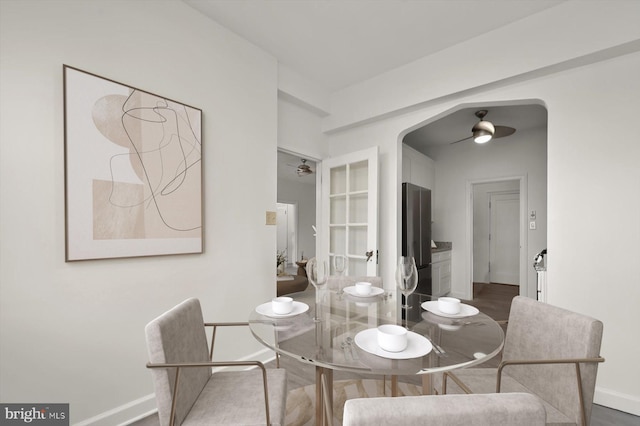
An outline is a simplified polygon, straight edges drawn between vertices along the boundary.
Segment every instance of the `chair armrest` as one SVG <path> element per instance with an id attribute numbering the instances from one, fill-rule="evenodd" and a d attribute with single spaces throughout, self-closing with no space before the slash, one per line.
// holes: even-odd
<path id="1" fill-rule="evenodd" d="M 266 371 L 266 368 L 262 362 L 258 361 L 223 361 L 215 362 L 212 361 L 208 362 L 194 362 L 190 363 L 186 362 L 182 363 L 147 363 L 147 368 L 177 368 L 202 367 L 212 367 L 235 366 L 257 366 Z"/>
<path id="2" fill-rule="evenodd" d="M 598 357 L 594 358 L 577 358 L 555 359 L 531 360 L 504 360 L 500 362 L 497 371 L 496 393 L 500 393 L 501 377 L 503 368 L 510 365 L 535 365 L 558 364 L 575 364 L 579 370 L 579 363 L 600 363 L 606 360 L 602 357 Z"/>
<path id="3" fill-rule="evenodd" d="M 212 335 L 211 344 L 209 355 L 209 359 L 213 361 L 213 356 L 215 339 L 216 335 L 217 327 L 228 327 L 243 326 L 247 326 L 250 324 L 247 322 L 205 322 L 204 325 L 206 327 L 213 327 L 213 331 Z"/>
<path id="4" fill-rule="evenodd" d="M 579 400 L 581 408 L 581 425 L 586 426 L 586 408 L 584 404 L 583 390 L 582 385 L 580 367 L 580 363 L 598 363 L 606 361 L 603 357 L 597 357 L 593 358 L 575 358 L 559 359 L 537 360 L 504 360 L 500 363 L 497 371 L 496 386 L 496 393 L 500 392 L 502 372 L 504 367 L 512 365 L 539 365 L 562 364 L 575 364 L 577 384 Z"/>
<path id="5" fill-rule="evenodd" d="M 258 366 L 262 371 L 264 396 L 265 400 L 266 420 L 266 424 L 269 425 L 270 419 L 268 395 L 267 372 L 263 363 L 259 361 L 229 361 L 215 362 L 211 361 L 209 362 L 177 363 L 147 363 L 147 368 L 176 368 L 176 372 L 175 376 L 170 417 L 170 426 L 174 426 L 175 420 L 175 413 L 177 401 L 178 387 L 181 368 L 192 368 L 234 366 Z"/>

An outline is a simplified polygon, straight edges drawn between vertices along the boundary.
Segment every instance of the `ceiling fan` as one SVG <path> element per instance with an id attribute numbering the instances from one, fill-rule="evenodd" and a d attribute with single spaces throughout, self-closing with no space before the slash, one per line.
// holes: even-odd
<path id="1" fill-rule="evenodd" d="M 450 142 L 453 144 L 474 138 L 473 139 L 476 143 L 481 144 L 485 143 L 491 140 L 491 139 L 505 137 L 514 134 L 517 129 L 507 126 L 495 125 L 489 121 L 483 119 L 488 114 L 488 110 L 480 110 L 475 112 L 476 117 L 477 117 L 481 120 L 472 127 L 472 135 L 454 142 Z"/>
<path id="2" fill-rule="evenodd" d="M 303 164 L 298 165 L 296 171 L 297 175 L 300 176 L 305 176 L 313 173 L 313 171 L 310 167 L 310 166 L 306 164 L 307 160 L 305 159 L 301 159 L 302 163 Z"/>

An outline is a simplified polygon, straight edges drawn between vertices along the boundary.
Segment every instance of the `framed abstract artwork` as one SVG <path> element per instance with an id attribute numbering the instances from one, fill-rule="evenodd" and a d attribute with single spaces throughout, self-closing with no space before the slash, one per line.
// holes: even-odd
<path id="1" fill-rule="evenodd" d="M 202 253 L 202 110 L 65 65 L 64 66 L 65 192 L 66 214 L 66 261 L 194 253 Z"/>

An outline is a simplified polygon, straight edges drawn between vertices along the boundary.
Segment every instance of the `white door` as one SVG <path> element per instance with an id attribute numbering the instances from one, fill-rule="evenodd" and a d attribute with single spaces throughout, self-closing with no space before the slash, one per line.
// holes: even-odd
<path id="1" fill-rule="evenodd" d="M 322 161 L 322 183 L 321 187 L 322 225 L 318 231 L 321 250 L 318 256 L 329 261 L 330 266 L 334 255 L 346 255 L 347 261 L 346 276 L 377 276 L 378 190 L 378 146 L 328 159 Z"/>
<path id="2" fill-rule="evenodd" d="M 519 193 L 509 193 L 507 194 L 492 194 L 490 198 L 490 216 L 491 220 L 490 241 L 490 282 L 497 283 L 519 285 L 519 274 L 520 242 L 519 238 L 520 220 L 520 200 Z"/>
<path id="3" fill-rule="evenodd" d="M 277 249 L 278 253 L 283 253 L 288 256 L 289 229 L 288 212 L 287 205 L 278 203 L 277 206 Z"/>
<path id="4" fill-rule="evenodd" d="M 277 251 L 280 253 L 284 253 L 286 257 L 286 264 L 292 265 L 297 260 L 297 227 L 297 209 L 295 204 L 277 203 Z"/>

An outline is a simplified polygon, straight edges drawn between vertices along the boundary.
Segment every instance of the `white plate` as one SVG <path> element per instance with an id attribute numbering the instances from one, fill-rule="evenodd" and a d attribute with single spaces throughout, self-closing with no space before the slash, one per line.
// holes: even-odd
<path id="1" fill-rule="evenodd" d="M 423 319 L 429 322 L 437 324 L 439 328 L 449 331 L 455 331 L 461 329 L 462 325 L 458 319 L 452 318 L 447 318 L 439 316 L 425 310 L 421 315 Z"/>
<path id="2" fill-rule="evenodd" d="M 271 302 L 268 302 L 260 305 L 255 309 L 257 313 L 270 317 L 275 318 L 284 318 L 293 316 L 301 314 L 305 312 L 309 309 L 308 305 L 304 303 L 296 301 L 293 301 L 293 308 L 291 312 L 287 314 L 276 314 L 273 312 Z"/>
<path id="3" fill-rule="evenodd" d="M 479 313 L 479 310 L 475 307 L 465 304 L 461 304 L 461 311 L 457 314 L 449 314 L 441 312 L 438 308 L 438 301 L 428 301 L 423 303 L 422 303 L 421 307 L 426 310 L 436 315 L 449 318 L 462 318 L 475 315 Z"/>
<path id="4" fill-rule="evenodd" d="M 421 357 L 429 353 L 432 349 L 432 345 L 425 337 L 413 332 L 409 331 L 407 335 L 408 339 L 407 349 L 399 352 L 389 352 L 384 350 L 378 345 L 377 338 L 377 328 L 360 331 L 355 337 L 354 341 L 356 345 L 365 351 L 378 356 L 391 359 L 408 359 Z"/>
<path id="5" fill-rule="evenodd" d="M 358 293 L 357 294 L 356 287 L 354 286 L 348 286 L 343 289 L 344 292 L 352 296 L 363 298 L 365 298 L 374 297 L 384 293 L 384 289 L 383 289 L 379 287 L 371 287 L 371 291 L 370 293 L 366 295 L 362 295 Z"/>

